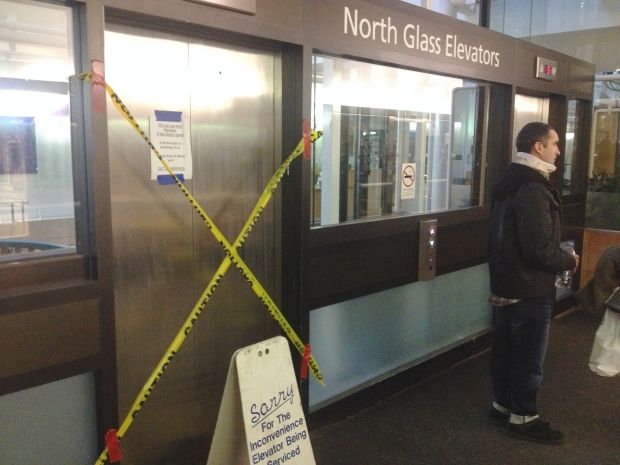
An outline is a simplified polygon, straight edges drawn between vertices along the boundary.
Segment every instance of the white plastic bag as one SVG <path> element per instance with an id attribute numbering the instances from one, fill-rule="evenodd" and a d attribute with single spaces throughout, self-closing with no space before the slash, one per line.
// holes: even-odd
<path id="1" fill-rule="evenodd" d="M 620 286 L 614 289 L 610 296 L 606 299 L 605 304 L 605 305 L 613 311 L 618 312 L 620 312 Z"/>
<path id="2" fill-rule="evenodd" d="M 604 315 L 600 325 L 596 332 L 592 349 L 589 361 L 589 367 L 595 373 L 601 376 L 611 377 L 617 375 L 620 371 L 620 314 L 607 309 Z"/>

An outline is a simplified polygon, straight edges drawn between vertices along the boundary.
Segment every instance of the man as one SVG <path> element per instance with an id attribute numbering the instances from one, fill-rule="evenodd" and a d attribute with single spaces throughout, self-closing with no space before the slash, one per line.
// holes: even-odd
<path id="1" fill-rule="evenodd" d="M 518 134 L 516 143 L 518 154 L 493 191 L 492 200 L 490 252 L 491 302 L 493 306 L 493 332 L 490 369 L 493 399 L 491 415 L 496 422 L 509 423 L 509 430 L 514 436 L 547 443 L 562 442 L 563 434 L 538 417 L 537 393 L 542 380 L 543 366 L 554 299 L 556 273 L 566 270 L 576 270 L 580 258 L 560 248 L 560 232 L 561 198 L 549 180 L 549 176 L 556 168 L 554 164 L 559 154 L 557 132 L 547 124 L 537 122 L 525 125 Z"/>

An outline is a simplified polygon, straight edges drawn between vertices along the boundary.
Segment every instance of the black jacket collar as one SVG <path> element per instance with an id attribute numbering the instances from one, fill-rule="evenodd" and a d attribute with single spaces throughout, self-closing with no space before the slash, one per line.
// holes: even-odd
<path id="1" fill-rule="evenodd" d="M 533 168 L 517 163 L 512 163 L 509 167 L 494 189 L 492 195 L 493 201 L 500 201 L 513 194 L 523 185 L 529 183 L 543 183 L 551 192 L 555 194 L 555 189 L 545 176 Z"/>

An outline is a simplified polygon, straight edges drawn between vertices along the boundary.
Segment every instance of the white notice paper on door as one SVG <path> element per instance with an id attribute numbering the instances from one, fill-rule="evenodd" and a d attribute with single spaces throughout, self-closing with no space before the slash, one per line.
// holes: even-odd
<path id="1" fill-rule="evenodd" d="M 182 112 L 176 111 L 154 110 L 150 117 L 149 134 L 149 138 L 162 157 L 170 167 L 174 174 L 184 179 L 192 179 L 192 164 L 191 141 L 190 127 L 188 119 L 183 117 Z M 151 179 L 156 180 L 160 176 L 169 176 L 169 174 L 155 154 L 151 150 Z"/>

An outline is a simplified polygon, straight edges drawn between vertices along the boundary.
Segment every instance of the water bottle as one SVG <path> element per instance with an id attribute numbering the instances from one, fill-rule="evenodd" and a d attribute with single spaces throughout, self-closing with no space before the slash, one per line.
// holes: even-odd
<path id="1" fill-rule="evenodd" d="M 564 270 L 566 271 L 559 272 L 556 276 L 556 280 L 555 285 L 559 288 L 570 288 L 572 283 L 573 274 L 572 270 Z M 560 248 L 574 255 L 575 255 L 574 242 L 572 241 L 568 241 L 561 244 Z"/>

